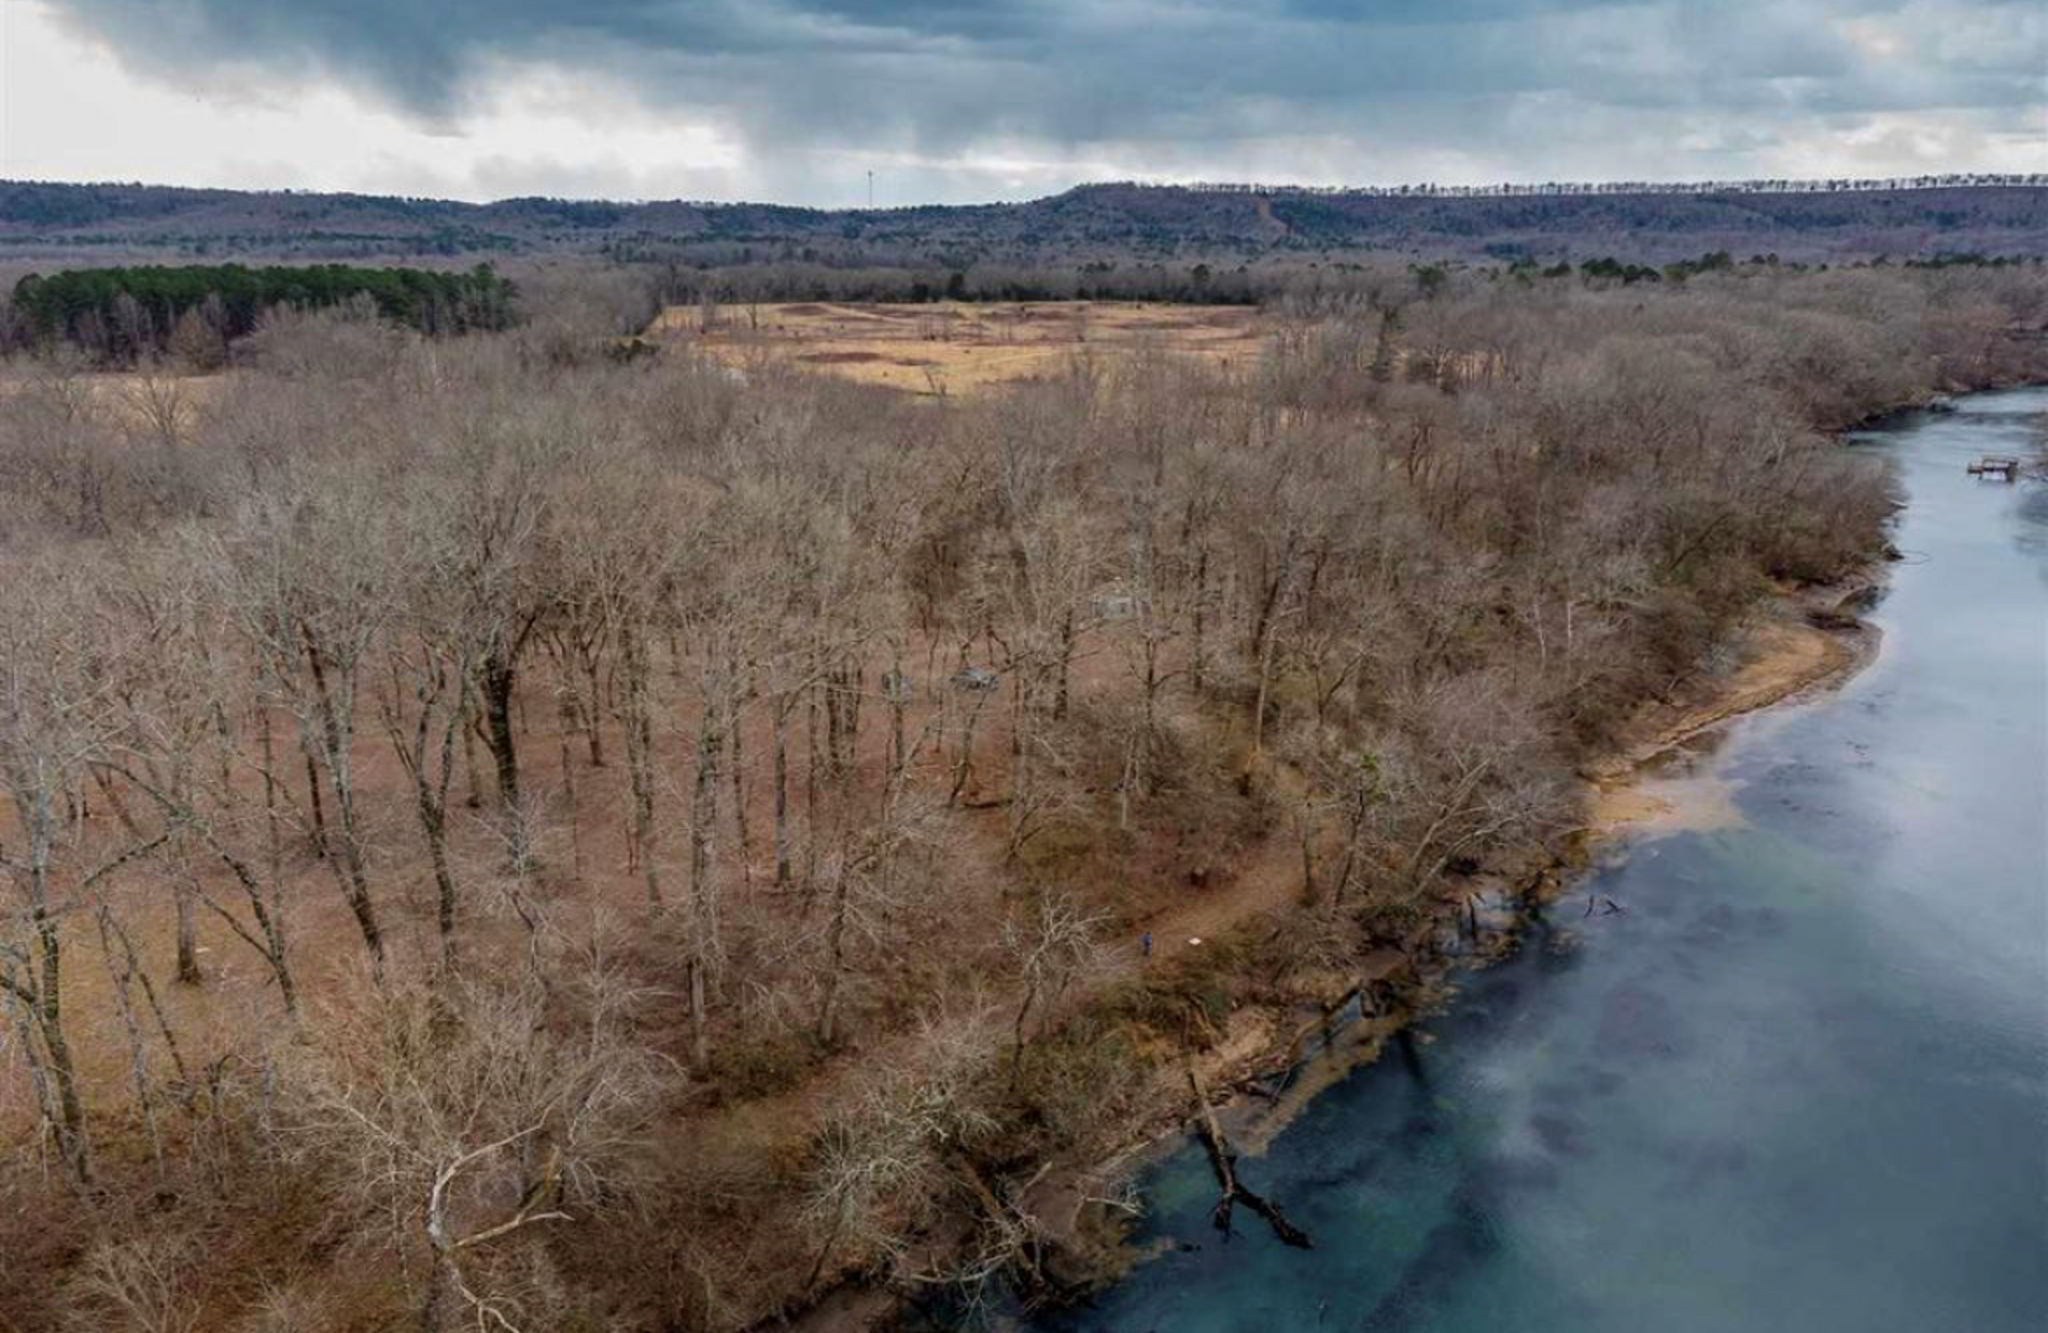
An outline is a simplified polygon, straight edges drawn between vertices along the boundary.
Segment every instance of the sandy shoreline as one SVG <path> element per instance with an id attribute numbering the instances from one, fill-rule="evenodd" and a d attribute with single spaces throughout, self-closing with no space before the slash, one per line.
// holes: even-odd
<path id="1" fill-rule="evenodd" d="M 1650 781 L 1669 763 L 1729 722 L 1814 692 L 1837 686 L 1873 660 L 1881 638 L 1875 627 L 1843 614 L 1842 604 L 1868 594 L 1867 584 L 1845 593 L 1833 589 L 1826 598 L 1788 595 L 1773 601 L 1770 614 L 1749 627 L 1738 667 L 1717 679 L 1705 696 L 1646 707 L 1629 729 L 1635 733 L 1616 755 L 1581 772 L 1588 787 L 1588 836 L 1597 841 L 1627 830 L 1721 827 L 1735 817 L 1726 784 L 1694 783 L 1682 798 L 1667 790 L 1650 790 Z"/>

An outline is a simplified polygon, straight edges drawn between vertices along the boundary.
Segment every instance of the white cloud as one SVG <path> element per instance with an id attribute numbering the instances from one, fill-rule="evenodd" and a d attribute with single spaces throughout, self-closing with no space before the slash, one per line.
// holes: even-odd
<path id="1" fill-rule="evenodd" d="M 244 64 L 187 88 L 137 76 L 104 45 L 66 27 L 40 0 L 0 0 L 0 178 L 59 180 L 130 180 L 206 186 L 388 192 L 482 200 L 514 194 L 599 195 L 628 198 L 729 196 L 745 183 L 743 150 L 714 114 L 648 106 L 632 89 L 601 76 L 528 62 L 502 65 L 481 83 L 488 93 L 449 117 L 424 119 L 317 76 L 288 84 Z"/>
<path id="2" fill-rule="evenodd" d="M 870 169 L 881 204 L 1037 196 L 1092 178 L 1227 179 L 1321 184 L 1865 174 L 2044 169 L 2048 22 L 2041 5 L 1994 0 L 1640 0 L 1447 0 L 1405 19 L 1350 0 L 1067 0 L 1024 8 L 967 6 L 948 0 L 441 0 L 191 0 L 0 0 L 0 176 L 369 191 L 484 199 L 514 194 L 767 199 L 838 206 L 862 201 Z"/>

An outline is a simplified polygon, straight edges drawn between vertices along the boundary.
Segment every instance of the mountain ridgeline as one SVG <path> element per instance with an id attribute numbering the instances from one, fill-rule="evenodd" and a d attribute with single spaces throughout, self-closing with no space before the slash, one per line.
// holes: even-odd
<path id="1" fill-rule="evenodd" d="M 1900 182 L 1766 182 L 1686 186 L 1640 185 L 1332 190 L 1249 186 L 1093 184 L 1029 202 L 839 210 L 677 201 L 627 203 L 520 197 L 486 204 L 370 195 L 189 189 L 133 184 L 0 183 L 0 259 L 110 256 L 195 257 L 247 255 L 311 260 L 567 253 L 712 264 L 798 260 L 825 263 L 1121 262 L 1197 258 L 1246 262 L 1269 257 L 1328 258 L 1373 254 L 1476 260 L 1577 259 L 1612 254 L 1655 264 L 1718 250 L 1812 262 L 1967 253 L 2026 257 L 2048 253 L 2048 176 L 1922 177 Z"/>

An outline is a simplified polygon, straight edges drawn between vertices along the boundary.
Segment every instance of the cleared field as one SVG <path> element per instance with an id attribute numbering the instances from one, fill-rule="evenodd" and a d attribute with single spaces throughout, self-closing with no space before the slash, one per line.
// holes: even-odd
<path id="1" fill-rule="evenodd" d="M 653 323 L 651 337 L 690 342 L 736 367 L 783 360 L 860 382 L 927 394 L 962 395 L 1058 373 L 1076 359 L 1128 356 L 1149 351 L 1200 357 L 1223 365 L 1257 358 L 1268 331 L 1259 311 L 1251 307 L 1079 301 L 1074 302 L 879 304 L 772 303 L 720 306 L 709 317 L 698 307 L 671 306 Z"/>

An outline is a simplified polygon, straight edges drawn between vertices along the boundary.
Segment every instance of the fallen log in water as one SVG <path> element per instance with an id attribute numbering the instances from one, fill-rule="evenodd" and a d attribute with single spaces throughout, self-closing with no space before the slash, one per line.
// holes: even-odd
<path id="1" fill-rule="evenodd" d="M 1197 1070 L 1189 1063 L 1187 1073 L 1198 1113 L 1197 1118 L 1204 1144 L 1219 1182 L 1220 1196 L 1212 1215 L 1213 1225 L 1227 1236 L 1231 1232 L 1234 1207 L 1238 1202 L 1266 1220 L 1276 1236 L 1283 1244 L 1302 1249 L 1314 1248 L 1312 1238 L 1288 1219 L 1280 1207 L 1244 1185 L 1236 1170 L 1236 1160 L 1211 1108 L 1207 1091 Z"/>

